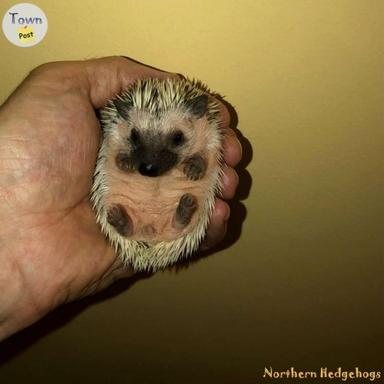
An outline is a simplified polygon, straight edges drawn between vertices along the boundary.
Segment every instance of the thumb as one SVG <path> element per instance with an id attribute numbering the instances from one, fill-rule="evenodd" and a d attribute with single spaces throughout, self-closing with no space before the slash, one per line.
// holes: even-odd
<path id="1" fill-rule="evenodd" d="M 105 105 L 106 101 L 113 97 L 138 79 L 154 77 L 163 79 L 164 78 L 176 76 L 175 74 L 169 73 L 140 63 L 125 57 L 119 56 L 108 57 L 81 61 L 67 61 L 53 62 L 40 65 L 32 71 L 26 80 L 33 80 L 33 86 L 40 82 L 51 89 L 55 89 L 55 85 L 62 90 L 62 87 L 66 87 L 71 90 L 78 90 L 90 99 L 91 104 L 97 109 Z"/>

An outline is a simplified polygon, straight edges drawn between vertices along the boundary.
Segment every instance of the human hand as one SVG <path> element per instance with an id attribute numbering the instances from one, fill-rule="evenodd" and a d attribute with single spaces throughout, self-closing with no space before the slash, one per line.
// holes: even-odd
<path id="1" fill-rule="evenodd" d="M 34 322 L 59 305 L 103 289 L 119 278 L 132 276 L 133 272 L 122 264 L 99 230 L 88 199 L 99 143 L 100 126 L 94 110 L 102 107 L 107 101 L 138 78 L 156 77 L 163 78 L 176 75 L 149 68 L 121 56 L 80 62 L 61 62 L 45 64 L 33 70 L 0 109 L 0 230 L 0 288 L 4 294 L 0 299 L 0 339 Z M 223 199 L 233 198 L 238 182 L 237 175 L 233 168 L 241 158 L 241 147 L 233 131 L 229 129 L 229 113 L 223 105 L 222 112 L 223 125 L 228 127 L 224 158 L 228 166 L 225 171 Z M 230 206 L 218 198 L 203 248 L 211 247 L 224 237 Z"/>

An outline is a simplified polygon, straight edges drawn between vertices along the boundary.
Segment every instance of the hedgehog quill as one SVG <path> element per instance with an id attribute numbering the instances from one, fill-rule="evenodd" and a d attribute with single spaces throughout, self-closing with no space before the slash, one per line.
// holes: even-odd
<path id="1" fill-rule="evenodd" d="M 137 271 L 155 271 L 174 264 L 181 258 L 186 258 L 197 250 L 205 234 L 214 206 L 215 197 L 221 190 L 222 166 L 222 146 L 224 135 L 219 116 L 220 110 L 219 104 L 207 87 L 198 81 L 171 78 L 166 80 L 154 79 L 139 80 L 113 99 L 100 111 L 102 138 L 96 165 L 91 193 L 91 202 L 101 229 L 123 261 Z"/>

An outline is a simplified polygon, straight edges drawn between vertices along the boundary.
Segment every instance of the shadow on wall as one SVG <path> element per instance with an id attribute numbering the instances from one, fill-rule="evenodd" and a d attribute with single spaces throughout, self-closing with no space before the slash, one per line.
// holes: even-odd
<path id="1" fill-rule="evenodd" d="M 93 296 L 71 303 L 65 305 L 55 310 L 38 322 L 14 335 L 0 344 L 0 365 L 10 360 L 26 349 L 31 346 L 41 338 L 53 331 L 65 325 L 91 305 L 102 302 L 116 296 L 129 288 L 140 280 L 148 278 L 152 275 L 150 274 L 139 273 L 134 276 L 124 280 L 119 281 L 104 291 Z M 229 202 L 231 213 L 226 236 L 221 243 L 208 251 L 201 252 L 190 259 L 180 263 L 170 269 L 177 272 L 187 268 L 212 254 L 228 248 L 240 238 L 242 228 L 242 224 L 246 217 L 246 209 L 240 200 L 245 200 L 248 196 L 251 188 L 252 180 L 249 172 L 245 169 L 252 159 L 252 148 L 249 141 L 245 138 L 237 128 L 238 122 L 238 118 L 234 108 L 227 102 L 221 99 L 228 109 L 231 117 L 230 127 L 235 131 L 243 147 L 243 153 L 242 160 L 236 168 L 239 178 L 239 184 L 235 198 Z"/>

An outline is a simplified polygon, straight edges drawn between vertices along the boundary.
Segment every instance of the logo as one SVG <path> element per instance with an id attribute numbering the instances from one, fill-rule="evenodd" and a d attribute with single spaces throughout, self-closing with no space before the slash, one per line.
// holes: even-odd
<path id="1" fill-rule="evenodd" d="M 12 6 L 4 15 L 2 25 L 3 32 L 7 39 L 13 44 L 20 47 L 31 47 L 41 42 L 47 33 L 48 23 L 45 13 L 36 5 L 28 3 L 22 3 Z"/>

